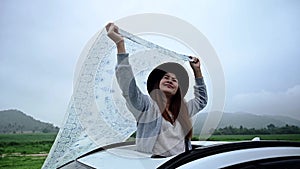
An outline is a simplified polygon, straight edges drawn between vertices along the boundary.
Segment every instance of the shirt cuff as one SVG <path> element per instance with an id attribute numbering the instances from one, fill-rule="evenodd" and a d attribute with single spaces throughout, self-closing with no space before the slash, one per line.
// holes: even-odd
<path id="1" fill-rule="evenodd" d="M 198 87 L 198 84 L 200 86 L 201 85 L 205 85 L 204 80 L 204 78 L 195 78 L 195 83 Z"/>
<path id="2" fill-rule="evenodd" d="M 128 65 L 129 63 L 128 58 L 129 54 L 127 53 L 120 53 L 118 54 L 117 55 L 117 64 L 120 65 Z"/>

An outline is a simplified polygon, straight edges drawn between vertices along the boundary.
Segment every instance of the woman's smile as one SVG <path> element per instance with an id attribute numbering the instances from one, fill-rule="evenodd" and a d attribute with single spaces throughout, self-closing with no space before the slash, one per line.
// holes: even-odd
<path id="1" fill-rule="evenodd" d="M 175 95 L 176 91 L 177 93 L 178 85 L 178 81 L 175 75 L 176 74 L 170 73 L 166 73 L 162 79 L 161 78 L 160 85 L 160 91 L 161 89 L 164 93 L 168 94 Z"/>

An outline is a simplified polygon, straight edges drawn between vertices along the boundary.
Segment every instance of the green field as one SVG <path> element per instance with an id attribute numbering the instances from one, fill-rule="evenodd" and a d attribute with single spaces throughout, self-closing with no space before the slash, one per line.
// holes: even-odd
<path id="1" fill-rule="evenodd" d="M 46 155 L 49 151 L 55 139 L 56 135 L 55 132 L 51 134 L 0 134 L 0 169 L 4 168 L 7 169 L 37 169 L 41 167 L 46 157 Z M 208 140 L 219 141 L 235 141 L 250 140 L 255 137 L 259 136 L 263 140 L 281 140 L 296 141 L 300 141 L 300 134 L 279 134 L 275 135 L 215 135 L 211 136 Z"/>
<path id="2" fill-rule="evenodd" d="M 52 133 L 50 134 L 0 134 L 0 153 L 1 157 L 0 160 L 0 168 L 11 169 L 37 169 L 41 167 L 56 137 L 56 133 Z"/>

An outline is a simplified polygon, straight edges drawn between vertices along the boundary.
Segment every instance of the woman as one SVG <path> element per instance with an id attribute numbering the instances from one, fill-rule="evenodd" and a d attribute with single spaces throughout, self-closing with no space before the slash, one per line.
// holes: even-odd
<path id="1" fill-rule="evenodd" d="M 161 156 L 165 157 L 175 155 L 191 149 L 190 141 L 192 136 L 192 126 L 191 117 L 193 116 L 205 107 L 207 103 L 207 93 L 200 67 L 200 63 L 199 59 L 195 57 L 190 57 L 194 60 L 190 64 L 194 73 L 196 82 L 194 88 L 195 98 L 187 102 L 185 102 L 183 98 L 187 91 L 188 87 L 188 75 L 185 69 L 180 65 L 176 63 L 164 63 L 153 70 L 148 77 L 147 85 L 147 89 L 150 96 L 143 94 L 136 85 L 132 70 L 128 60 L 128 54 L 126 51 L 123 37 L 119 34 L 118 29 L 119 28 L 112 23 L 108 23 L 106 27 L 108 33 L 108 37 L 114 41 L 117 47 L 117 59 L 116 76 L 123 95 L 126 100 L 127 107 L 135 117 L 137 121 L 137 125 L 136 140 L 137 150 L 143 152 L 150 153 L 156 156 Z"/>

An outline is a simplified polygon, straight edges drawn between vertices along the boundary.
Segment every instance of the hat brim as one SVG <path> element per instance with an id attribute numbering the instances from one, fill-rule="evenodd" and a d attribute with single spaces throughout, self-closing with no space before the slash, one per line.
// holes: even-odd
<path id="1" fill-rule="evenodd" d="M 181 92 L 181 95 L 183 98 L 186 94 L 189 86 L 189 79 L 188 74 L 185 68 L 181 65 L 177 63 L 173 62 L 166 62 L 168 63 L 164 63 L 158 66 L 149 74 L 147 82 L 147 90 L 150 95 L 151 92 L 154 88 L 155 83 L 156 83 L 161 80 L 163 76 L 167 73 L 174 73 L 178 81 Z"/>

